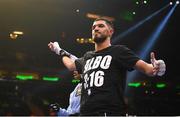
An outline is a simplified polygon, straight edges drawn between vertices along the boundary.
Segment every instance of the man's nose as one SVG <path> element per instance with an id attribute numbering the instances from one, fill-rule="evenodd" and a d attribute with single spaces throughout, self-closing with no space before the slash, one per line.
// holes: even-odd
<path id="1" fill-rule="evenodd" d="M 100 29 L 96 28 L 95 27 L 94 32 L 98 32 L 99 30 Z"/>

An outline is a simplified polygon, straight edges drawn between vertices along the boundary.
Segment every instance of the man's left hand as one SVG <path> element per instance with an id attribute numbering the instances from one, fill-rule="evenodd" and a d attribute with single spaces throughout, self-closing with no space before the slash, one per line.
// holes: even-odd
<path id="1" fill-rule="evenodd" d="M 151 52 L 151 63 L 153 66 L 153 75 L 156 75 L 161 76 L 165 74 L 166 68 L 165 62 L 162 60 L 156 60 L 154 53 L 155 52 Z"/>

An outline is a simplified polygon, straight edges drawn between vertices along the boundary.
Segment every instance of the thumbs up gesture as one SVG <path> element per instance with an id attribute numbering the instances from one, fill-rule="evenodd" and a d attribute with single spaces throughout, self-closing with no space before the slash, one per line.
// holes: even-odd
<path id="1" fill-rule="evenodd" d="M 151 63 L 153 66 L 153 75 L 156 75 L 161 76 L 165 74 L 166 68 L 165 62 L 162 60 L 156 60 L 154 52 L 151 52 Z"/>

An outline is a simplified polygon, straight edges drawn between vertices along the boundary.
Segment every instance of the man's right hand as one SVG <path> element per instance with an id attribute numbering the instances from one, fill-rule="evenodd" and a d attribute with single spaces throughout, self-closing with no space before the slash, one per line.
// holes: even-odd
<path id="1" fill-rule="evenodd" d="M 51 50 L 52 51 L 59 55 L 60 50 L 62 50 L 59 45 L 58 42 L 50 42 L 48 45 L 48 46 Z"/>

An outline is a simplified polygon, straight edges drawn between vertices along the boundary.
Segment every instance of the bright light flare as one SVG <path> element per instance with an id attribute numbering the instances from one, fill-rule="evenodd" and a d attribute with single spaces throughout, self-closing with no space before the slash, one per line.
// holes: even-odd
<path id="1" fill-rule="evenodd" d="M 176 4 L 179 4 L 179 1 L 176 1 Z"/>

